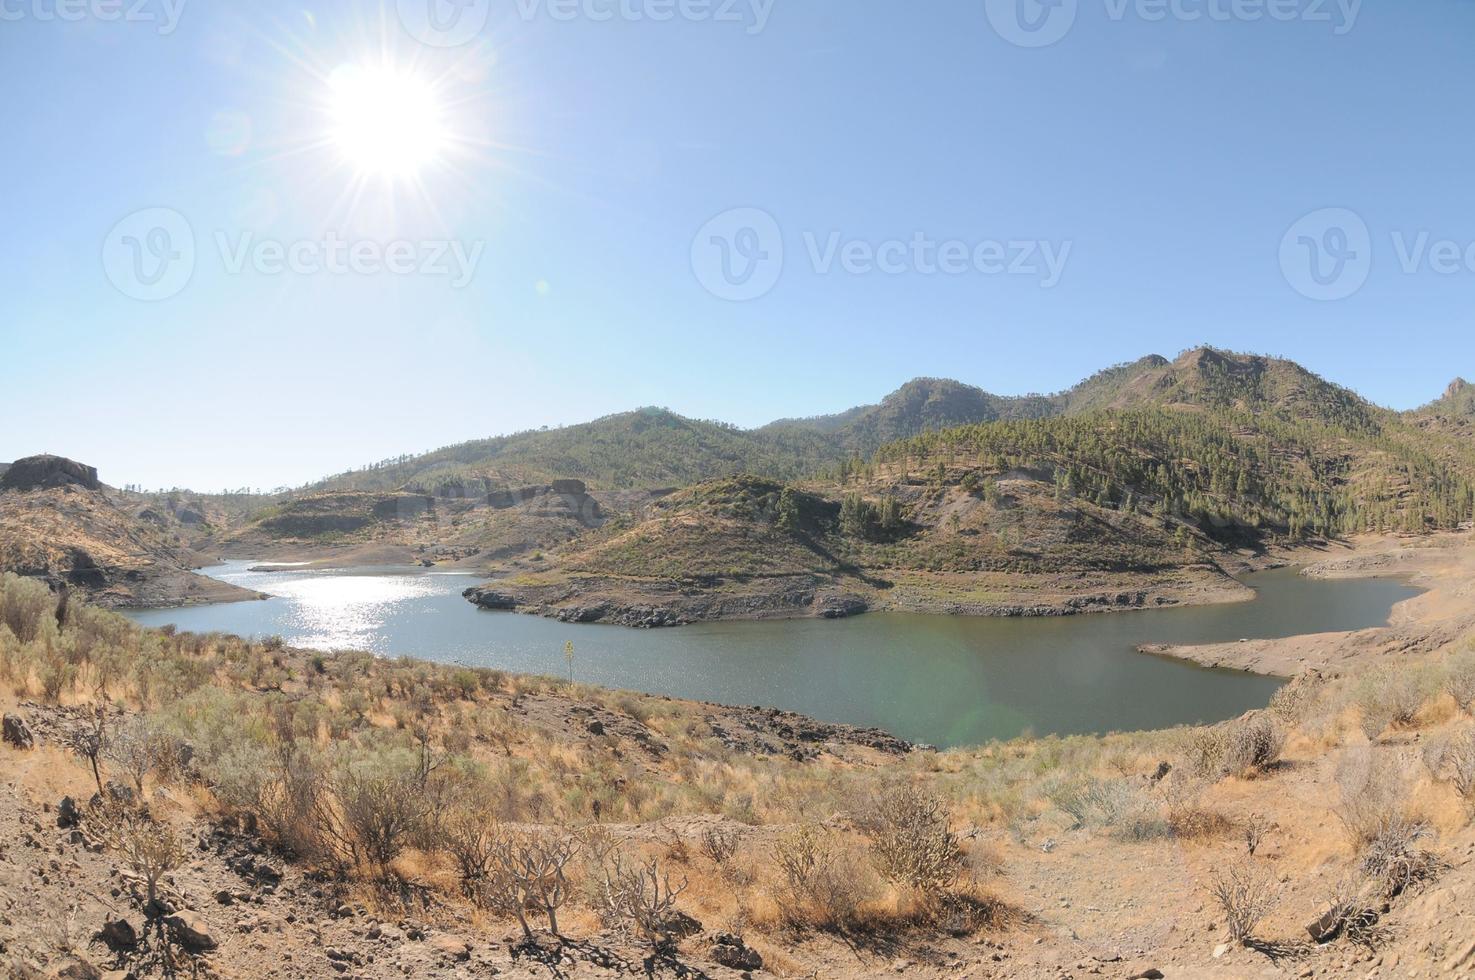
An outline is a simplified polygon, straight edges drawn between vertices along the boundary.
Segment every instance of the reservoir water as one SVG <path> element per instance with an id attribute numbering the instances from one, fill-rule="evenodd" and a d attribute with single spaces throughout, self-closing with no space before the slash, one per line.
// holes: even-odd
<path id="1" fill-rule="evenodd" d="M 219 579 L 272 595 L 268 601 L 137 611 L 129 615 L 142 624 L 261 637 L 280 634 L 290 645 L 324 650 L 355 649 L 526 673 L 566 676 L 565 642 L 574 643 L 573 675 L 580 682 L 723 703 L 780 707 L 835 722 L 884 728 L 904 738 L 944 746 L 976 744 L 1029 731 L 1039 735 L 1126 731 L 1222 720 L 1264 705 L 1282 680 L 1207 668 L 1135 652 L 1144 643 L 1208 643 L 1365 628 L 1385 624 L 1394 605 L 1419 591 L 1389 579 L 1311 581 L 1286 568 L 1244 577 L 1260 593 L 1254 602 L 1046 619 L 1007 619 L 878 613 L 841 621 L 803 620 L 702 624 L 670 630 L 641 631 L 611 626 L 566 624 L 533 616 L 479 610 L 460 596 L 479 577 L 417 568 L 247 571 L 252 562 L 237 561 L 205 570 Z"/>

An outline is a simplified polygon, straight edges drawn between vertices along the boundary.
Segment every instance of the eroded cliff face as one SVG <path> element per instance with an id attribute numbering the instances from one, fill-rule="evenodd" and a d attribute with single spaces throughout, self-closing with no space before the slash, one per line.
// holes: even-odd
<path id="1" fill-rule="evenodd" d="M 102 488 L 96 468 L 62 457 L 47 455 L 39 455 L 18 460 L 0 471 L 0 491 L 30 491 L 68 486 L 78 486 L 88 490 L 97 491 Z"/>
<path id="2" fill-rule="evenodd" d="M 198 559 L 161 529 L 122 510 L 110 498 L 93 467 L 60 457 L 40 456 L 16 461 L 0 478 L 0 570 L 42 580 L 55 589 L 67 586 L 94 603 L 107 606 L 140 606 L 256 598 L 256 594 L 193 573 Z"/>

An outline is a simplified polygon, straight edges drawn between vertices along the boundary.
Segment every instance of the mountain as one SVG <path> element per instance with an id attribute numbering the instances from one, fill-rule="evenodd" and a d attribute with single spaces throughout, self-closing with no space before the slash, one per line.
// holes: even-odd
<path id="1" fill-rule="evenodd" d="M 756 431 L 761 434 L 792 435 L 808 433 L 824 437 L 837 451 L 867 455 L 884 444 L 931 430 L 964 424 L 1008 418 L 1038 418 L 1056 413 L 1055 403 L 1046 396 L 1005 397 L 991 394 L 978 388 L 947 379 L 921 378 L 909 382 L 876 405 L 858 407 L 836 415 L 776 421 Z"/>
<path id="2" fill-rule="evenodd" d="M 1468 420 L 1475 419 L 1475 387 L 1462 378 L 1456 378 L 1448 387 L 1441 398 L 1409 414 L 1415 417 L 1436 417 L 1454 420 Z"/>
<path id="3" fill-rule="evenodd" d="M 312 490 L 407 490 L 426 493 L 502 490 L 572 478 L 601 489 L 678 487 L 715 477 L 757 472 L 791 478 L 835 461 L 838 453 L 828 441 L 812 432 L 764 433 L 743 430 L 723 423 L 688 419 L 661 408 L 645 408 L 567 427 L 532 431 L 456 445 L 418 456 L 400 458 L 329 478 Z"/>
<path id="4" fill-rule="evenodd" d="M 0 570 L 47 581 L 53 588 L 68 585 L 99 605 L 128 606 L 256 598 L 254 594 L 193 573 L 202 560 L 154 526 L 120 507 L 115 494 L 99 482 L 94 468 L 61 457 L 39 456 L 15 461 L 0 478 Z"/>

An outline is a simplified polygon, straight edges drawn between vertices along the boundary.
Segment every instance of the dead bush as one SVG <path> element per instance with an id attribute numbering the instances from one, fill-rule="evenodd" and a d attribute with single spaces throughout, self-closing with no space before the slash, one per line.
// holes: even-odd
<path id="1" fill-rule="evenodd" d="M 143 796 L 145 779 L 157 770 L 169 770 L 175 754 L 175 741 L 156 727 L 145 716 L 137 716 L 108 732 L 101 753 L 132 782 L 139 795 Z"/>
<path id="2" fill-rule="evenodd" d="M 1383 898 L 1390 899 L 1422 887 L 1436 878 L 1445 868 L 1444 862 L 1418 844 L 1432 833 L 1427 824 L 1401 817 L 1385 823 L 1365 846 L 1360 865 L 1361 873 L 1378 884 Z"/>
<path id="3" fill-rule="evenodd" d="M 700 851 L 715 865 L 722 867 L 735 856 L 741 841 L 741 835 L 734 829 L 719 826 L 708 827 L 702 832 L 699 843 Z"/>
<path id="4" fill-rule="evenodd" d="M 1195 776 L 1214 781 L 1230 776 L 1251 776 L 1264 772 L 1278 762 L 1285 740 L 1285 729 L 1271 713 L 1259 713 L 1246 718 L 1194 732 L 1189 744 L 1185 767 Z"/>
<path id="5" fill-rule="evenodd" d="M 374 755 L 342 764 L 333 775 L 332 788 L 344 827 L 355 839 L 358 851 L 368 859 L 381 877 L 388 878 L 390 866 L 403 851 L 428 816 L 427 801 L 411 767 L 396 764 L 397 760 L 391 756 Z"/>
<path id="6" fill-rule="evenodd" d="M 1067 780 L 1056 784 L 1046 793 L 1052 803 L 1073 819 L 1075 829 L 1107 830 L 1116 840 L 1145 841 L 1167 836 L 1172 831 L 1144 784 L 1134 779 L 1116 779 L 1104 780 L 1087 777 Z"/>
<path id="7" fill-rule="evenodd" d="M 1444 688 L 1465 712 L 1475 714 L 1475 649 L 1468 649 L 1457 654 L 1450 658 L 1445 667 Z"/>
<path id="8" fill-rule="evenodd" d="M 485 900 L 484 887 L 499 839 L 497 824 L 484 810 L 470 807 L 457 807 L 438 821 L 437 834 L 439 845 L 455 861 L 463 895 L 479 905 Z"/>
<path id="9" fill-rule="evenodd" d="M 117 854 L 127 867 L 144 882 L 145 892 L 140 898 L 140 906 L 146 915 L 153 916 L 159 911 L 159 886 L 164 877 L 181 867 L 189 858 L 189 849 L 185 841 L 168 824 L 154 821 L 145 810 L 117 802 L 103 802 L 88 813 L 87 826 L 89 833 L 104 846 Z"/>
<path id="10" fill-rule="evenodd" d="M 575 835 L 562 832 L 507 833 L 500 836 L 493 846 L 484 890 L 487 904 L 498 911 L 515 916 L 529 941 L 534 937 L 527 915 L 530 910 L 542 913 L 552 934 L 561 935 L 556 913 L 567 901 L 572 891 L 568 873 L 570 865 L 581 849 L 581 842 Z"/>
<path id="11" fill-rule="evenodd" d="M 1360 853 L 1388 827 L 1404 822 L 1405 781 L 1399 768 L 1390 757 L 1368 751 L 1353 752 L 1342 759 L 1338 767 L 1337 778 L 1341 800 L 1335 811 L 1355 852 Z"/>
<path id="12" fill-rule="evenodd" d="M 1365 675 L 1355 689 L 1354 700 L 1360 712 L 1362 730 L 1368 739 L 1373 740 L 1390 728 L 1410 727 L 1423 705 L 1434 692 L 1429 677 L 1425 673 L 1407 668 L 1386 667 Z"/>
<path id="13" fill-rule="evenodd" d="M 689 885 L 684 875 L 678 883 L 673 883 L 669 870 L 662 870 L 658 859 L 652 858 L 642 863 L 633 862 L 618 851 L 609 855 L 602 867 L 601 914 L 607 925 L 625 930 L 646 942 L 656 951 L 669 949 L 679 937 L 681 920 L 674 902 Z"/>
<path id="14" fill-rule="evenodd" d="M 1211 891 L 1225 915 L 1231 941 L 1242 944 L 1251 940 L 1258 925 L 1275 908 L 1279 898 L 1279 887 L 1269 872 L 1246 859 L 1220 872 L 1213 880 Z"/>
<path id="15" fill-rule="evenodd" d="M 830 835 L 807 824 L 783 838 L 775 845 L 775 857 L 781 879 L 774 898 L 783 918 L 790 926 L 840 930 L 850 929 L 857 923 L 860 906 L 873 895 L 873 889 L 860 870 L 861 865 Z"/>
<path id="16" fill-rule="evenodd" d="M 1181 770 L 1174 770 L 1162 782 L 1167 804 L 1167 825 L 1174 837 L 1187 840 L 1206 840 L 1226 836 L 1233 828 L 1231 821 L 1221 813 L 1203 806 L 1202 799 L 1205 782 Z"/>
<path id="17" fill-rule="evenodd" d="M 1468 727 L 1440 739 L 1431 742 L 1425 751 L 1426 766 L 1435 778 L 1448 783 L 1457 791 L 1468 806 L 1475 807 L 1475 727 Z"/>

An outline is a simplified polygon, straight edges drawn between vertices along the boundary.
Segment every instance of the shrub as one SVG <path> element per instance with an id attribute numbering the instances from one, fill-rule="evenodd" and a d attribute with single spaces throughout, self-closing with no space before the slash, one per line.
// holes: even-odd
<path id="1" fill-rule="evenodd" d="M 1475 714 L 1475 649 L 1467 649 L 1450 658 L 1445 667 L 1444 687 L 1464 711 Z"/>
<path id="2" fill-rule="evenodd" d="M 1378 883 L 1384 899 L 1391 899 L 1432 881 L 1444 868 L 1444 864 L 1430 852 L 1417 845 L 1431 833 L 1426 824 L 1402 816 L 1384 824 L 1367 844 L 1362 855 L 1360 870 L 1367 878 Z"/>
<path id="3" fill-rule="evenodd" d="M 145 894 L 139 902 L 146 914 L 153 915 L 159 908 L 159 885 L 163 878 L 183 865 L 189 857 L 189 850 L 184 841 L 169 825 L 153 821 L 144 810 L 116 802 L 106 802 L 88 814 L 87 827 L 101 844 L 117 853 L 130 870 L 142 880 L 145 886 Z"/>
<path id="4" fill-rule="evenodd" d="M 1350 844 L 1359 853 L 1387 827 L 1403 820 L 1404 782 L 1400 772 L 1390 759 L 1365 751 L 1348 755 L 1338 764 L 1337 780 L 1342 801 L 1334 810 L 1345 829 Z"/>
<path id="5" fill-rule="evenodd" d="M 679 883 L 673 883 L 668 870 L 662 870 L 658 859 L 652 858 L 643 863 L 631 863 L 621 853 L 613 852 L 603 864 L 603 879 L 601 892 L 602 916 L 608 924 L 632 933 L 647 942 L 657 951 L 668 948 L 676 941 L 675 929 L 678 919 L 675 901 L 687 889 L 688 881 L 684 876 Z"/>
<path id="6" fill-rule="evenodd" d="M 1354 691 L 1354 700 L 1360 709 L 1362 730 L 1369 739 L 1374 739 L 1391 727 L 1409 727 L 1414 721 L 1418 712 L 1434 691 L 1432 675 L 1405 667 L 1387 667 L 1365 675 Z"/>
<path id="7" fill-rule="evenodd" d="M 892 883 L 912 889 L 928 907 L 935 907 L 942 893 L 955 882 L 961 870 L 962 856 L 957 837 L 949 829 L 947 812 L 940 798 L 910 787 L 899 787 L 881 795 L 859 823 L 870 841 L 872 859 L 883 878 Z"/>
<path id="8" fill-rule="evenodd" d="M 1112 836 L 1120 840 L 1143 841 L 1166 836 L 1171 830 L 1141 782 L 1131 779 L 1102 780 L 1093 778 L 1082 778 L 1057 783 L 1047 794 L 1052 803 L 1073 819 L 1075 828 L 1109 830 Z"/>
<path id="9" fill-rule="evenodd" d="M 1284 729 L 1270 713 L 1259 713 L 1247 718 L 1197 731 L 1192 736 L 1188 751 L 1187 768 L 1198 777 L 1217 781 L 1228 776 L 1244 776 L 1263 772 L 1279 761 L 1285 738 Z"/>
<path id="10" fill-rule="evenodd" d="M 416 761 L 401 755 L 377 753 L 341 764 L 333 775 L 332 789 L 347 831 L 352 834 L 362 852 L 376 867 L 381 877 L 388 877 L 389 867 L 405 848 L 411 838 L 422 826 L 428 814 L 428 802 L 417 774 Z"/>
<path id="11" fill-rule="evenodd" d="M 1210 890 L 1225 915 L 1231 941 L 1242 944 L 1251 940 L 1258 925 L 1277 906 L 1279 890 L 1274 879 L 1268 872 L 1248 860 L 1228 867 L 1215 876 Z"/>
<path id="12" fill-rule="evenodd" d="M 810 825 L 804 825 L 777 842 L 774 855 L 782 878 L 775 899 L 784 920 L 791 926 L 844 930 L 857 924 L 860 905 L 872 895 L 870 884 L 860 873 L 859 866 L 834 838 Z"/>
<path id="13" fill-rule="evenodd" d="M 1436 778 L 1451 784 L 1468 805 L 1475 806 L 1475 727 L 1468 727 L 1429 744 L 1425 751 L 1425 762 L 1431 773 Z"/>
<path id="14" fill-rule="evenodd" d="M 581 847 L 578 838 L 562 832 L 507 834 L 499 837 L 492 849 L 485 892 L 489 905 L 498 911 L 516 916 L 528 941 L 534 936 L 526 914 L 534 908 L 546 916 L 550 933 L 560 935 L 557 913 L 572 893 L 567 869 Z"/>
<path id="15" fill-rule="evenodd" d="M 485 900 L 484 887 L 499 841 L 496 821 L 482 808 L 465 806 L 455 808 L 438 822 L 437 836 L 441 847 L 450 855 L 456 863 L 463 893 L 466 897 L 479 904 Z"/>
<path id="16" fill-rule="evenodd" d="M 718 867 L 724 866 L 737 852 L 741 839 L 740 835 L 736 830 L 713 825 L 702 832 L 699 843 L 701 852 Z"/>

